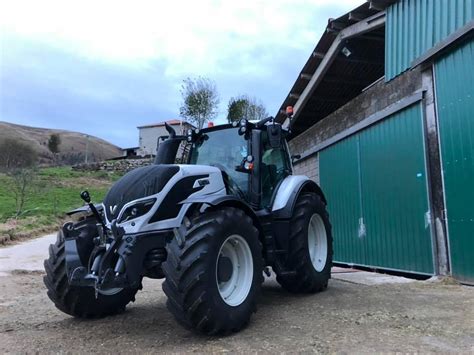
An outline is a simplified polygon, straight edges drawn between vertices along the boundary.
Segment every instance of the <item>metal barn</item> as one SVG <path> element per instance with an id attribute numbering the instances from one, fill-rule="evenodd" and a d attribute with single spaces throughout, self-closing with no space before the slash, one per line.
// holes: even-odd
<path id="1" fill-rule="evenodd" d="M 283 111 L 288 104 L 295 107 L 293 136 L 290 144 L 294 153 L 301 156 L 295 164 L 296 171 L 310 176 L 320 183 L 326 195 L 333 225 L 336 263 L 428 275 L 451 274 L 462 282 L 474 284 L 474 0 L 373 0 L 336 19 L 330 19 L 325 31 L 281 106 L 278 118 L 282 123 L 285 119 Z"/>

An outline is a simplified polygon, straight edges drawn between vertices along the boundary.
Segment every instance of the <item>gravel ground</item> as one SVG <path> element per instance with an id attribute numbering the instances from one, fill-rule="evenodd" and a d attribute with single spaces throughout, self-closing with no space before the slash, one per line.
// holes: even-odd
<path id="1" fill-rule="evenodd" d="M 36 271 L 18 271 L 0 277 L 0 353 L 49 352 L 84 353 L 89 352 L 138 352 L 142 353 L 161 352 L 309 352 L 425 352 L 429 351 L 446 352 L 474 352 L 474 287 L 425 282 L 415 282 L 403 284 L 362 285 L 333 279 L 328 290 L 320 294 L 308 296 L 294 296 L 283 291 L 274 280 L 266 280 L 259 309 L 246 329 L 237 334 L 223 338 L 199 336 L 181 328 L 174 320 L 166 308 L 160 280 L 145 280 L 143 291 L 139 292 L 136 301 L 121 315 L 93 321 L 76 320 L 58 311 L 46 296 L 41 273 Z"/>

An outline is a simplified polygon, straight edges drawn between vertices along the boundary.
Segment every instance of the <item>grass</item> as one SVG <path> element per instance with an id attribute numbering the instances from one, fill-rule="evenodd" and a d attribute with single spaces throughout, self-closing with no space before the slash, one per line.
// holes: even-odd
<path id="1" fill-rule="evenodd" d="M 86 189 L 89 191 L 94 202 L 101 202 L 108 189 L 121 175 L 116 173 L 102 172 L 80 172 L 74 171 L 69 167 L 40 168 L 29 198 L 20 217 L 15 218 L 15 199 L 11 190 L 12 182 L 11 178 L 0 173 L 0 234 L 8 233 L 11 237 L 17 234 L 28 234 L 38 230 L 47 230 L 57 227 L 65 217 L 65 213 L 84 204 L 80 197 L 80 192 Z"/>

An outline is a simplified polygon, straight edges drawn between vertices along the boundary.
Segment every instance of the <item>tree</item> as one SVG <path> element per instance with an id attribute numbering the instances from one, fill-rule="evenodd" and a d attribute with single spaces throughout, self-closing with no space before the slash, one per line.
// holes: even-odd
<path id="1" fill-rule="evenodd" d="M 31 146 L 26 143 L 9 138 L 8 138 L 0 142 L 0 171 L 7 172 L 18 169 L 31 167 L 35 165 L 37 160 L 37 155 L 35 150 Z"/>
<path id="2" fill-rule="evenodd" d="M 61 143 L 61 139 L 59 135 L 60 134 L 51 134 L 48 140 L 47 144 L 50 151 L 55 156 L 58 152 L 59 154 L 59 147 Z"/>
<path id="3" fill-rule="evenodd" d="M 195 125 L 199 128 L 203 127 L 204 123 L 216 117 L 219 103 L 219 97 L 215 83 L 207 78 L 199 77 L 194 79 L 188 78 L 184 80 L 181 89 L 183 101 L 180 108 L 180 115 Z"/>
<path id="4" fill-rule="evenodd" d="M 32 192 L 35 185 L 35 181 L 37 174 L 37 170 L 33 167 L 28 167 L 24 168 L 14 169 L 6 173 L 11 177 L 12 183 L 11 190 L 14 196 L 16 209 L 15 213 L 15 217 L 18 217 L 22 214 L 24 206 L 30 197 Z"/>
<path id="5" fill-rule="evenodd" d="M 246 95 L 242 95 L 230 99 L 228 105 L 228 110 L 227 119 L 229 123 L 242 119 L 253 120 L 260 120 L 267 117 L 268 113 L 265 107 L 261 101 L 254 97 L 250 97 Z"/>
<path id="6" fill-rule="evenodd" d="M 1 171 L 6 173 L 10 178 L 12 183 L 9 187 L 15 199 L 15 216 L 17 217 L 22 213 L 25 204 L 31 194 L 36 174 L 36 169 L 37 155 L 33 148 L 27 144 L 9 138 L 0 143 L 0 165 Z"/>

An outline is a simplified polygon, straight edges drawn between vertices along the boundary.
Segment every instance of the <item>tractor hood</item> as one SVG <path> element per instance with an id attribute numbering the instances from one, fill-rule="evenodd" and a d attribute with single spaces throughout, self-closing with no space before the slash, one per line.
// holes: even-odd
<path id="1" fill-rule="evenodd" d="M 108 221 L 116 219 L 124 205 L 131 201 L 159 193 L 164 187 L 171 177 L 178 173 L 179 169 L 178 165 L 152 165 L 135 169 L 127 173 L 112 186 L 108 192 L 103 202 Z"/>

